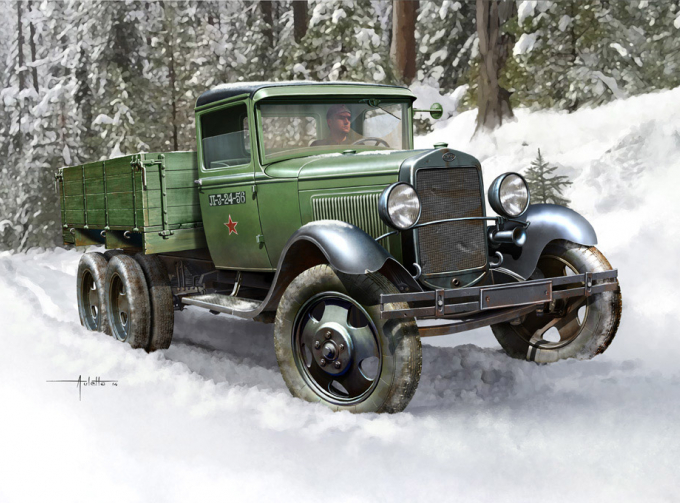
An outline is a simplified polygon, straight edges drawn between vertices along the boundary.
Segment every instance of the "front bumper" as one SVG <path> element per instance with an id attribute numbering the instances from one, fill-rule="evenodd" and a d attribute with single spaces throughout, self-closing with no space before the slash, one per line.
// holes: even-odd
<path id="1" fill-rule="evenodd" d="M 458 320 L 455 324 L 420 327 L 421 336 L 442 335 L 460 332 L 515 319 L 534 310 L 549 310 L 554 307 L 556 301 L 573 297 L 588 296 L 618 289 L 618 270 L 611 270 L 594 273 L 587 272 L 577 275 L 531 280 L 523 282 L 454 289 L 438 289 L 432 291 L 381 295 L 380 314 L 381 319 L 389 319 L 410 317 L 449 320 Z M 384 305 L 399 302 L 408 302 L 409 308 L 386 309 Z"/>

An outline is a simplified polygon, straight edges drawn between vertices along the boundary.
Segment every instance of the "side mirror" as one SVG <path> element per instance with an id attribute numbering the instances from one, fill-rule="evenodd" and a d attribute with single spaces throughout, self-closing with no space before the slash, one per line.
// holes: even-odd
<path id="1" fill-rule="evenodd" d="M 413 113 L 425 112 L 429 112 L 432 118 L 432 119 L 436 120 L 440 119 L 443 115 L 443 108 L 441 104 L 437 103 L 433 103 L 429 109 L 413 109 Z"/>

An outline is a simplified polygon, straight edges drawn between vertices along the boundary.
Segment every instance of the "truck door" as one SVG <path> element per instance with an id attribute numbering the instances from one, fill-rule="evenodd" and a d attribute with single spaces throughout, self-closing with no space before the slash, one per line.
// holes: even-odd
<path id="1" fill-rule="evenodd" d="M 264 242 L 260 222 L 249 133 L 250 127 L 247 106 L 243 101 L 219 106 L 198 113 L 196 119 L 199 165 L 199 197 L 205 233 L 212 258 L 217 267 L 241 270 L 272 270 Z"/>

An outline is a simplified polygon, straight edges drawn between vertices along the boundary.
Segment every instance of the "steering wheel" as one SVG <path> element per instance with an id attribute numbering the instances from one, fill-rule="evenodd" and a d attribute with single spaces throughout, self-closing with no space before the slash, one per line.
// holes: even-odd
<path id="1" fill-rule="evenodd" d="M 363 145 L 368 141 L 374 141 L 376 146 L 383 144 L 385 147 L 390 148 L 390 146 L 386 141 L 381 138 L 375 137 L 366 137 L 358 140 L 352 143 L 351 145 Z"/>

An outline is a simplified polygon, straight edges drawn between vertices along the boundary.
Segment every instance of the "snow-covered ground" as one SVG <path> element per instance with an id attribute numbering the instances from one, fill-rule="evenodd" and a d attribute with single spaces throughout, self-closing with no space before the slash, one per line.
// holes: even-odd
<path id="1" fill-rule="evenodd" d="M 340 414 L 291 398 L 279 374 L 273 349 L 271 327 L 189 309 L 177 315 L 175 338 L 171 349 L 149 355 L 102 334 L 86 332 L 78 323 L 74 282 L 79 253 L 65 250 L 33 251 L 26 254 L 0 253 L 0 502 L 55 501 L 101 502 L 196 501 L 314 501 L 324 497 L 340 501 L 677 501 L 679 492 L 680 352 L 678 297 L 680 232 L 674 218 L 680 181 L 680 89 L 630 99 L 573 114 L 517 112 L 518 119 L 489 136 L 471 139 L 475 113 L 464 113 L 418 143 L 424 147 L 440 140 L 480 157 L 488 184 L 501 171 L 526 169 L 540 147 L 546 159 L 573 178 L 572 206 L 595 223 L 602 251 L 620 271 L 624 302 L 623 322 L 609 352 L 591 361 L 567 361 L 547 366 L 513 360 L 501 353 L 488 329 L 426 342 L 420 387 L 406 412 L 394 416 Z M 76 385 L 45 381 L 78 378 L 118 379 L 118 387 L 83 387 L 80 402 Z"/>

